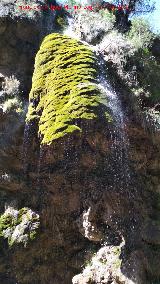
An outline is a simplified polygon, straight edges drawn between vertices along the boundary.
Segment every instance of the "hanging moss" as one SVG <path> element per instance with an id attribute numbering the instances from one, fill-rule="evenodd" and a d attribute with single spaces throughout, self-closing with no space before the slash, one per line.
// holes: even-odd
<path id="1" fill-rule="evenodd" d="M 35 70 L 33 76 L 32 88 L 30 94 L 30 103 L 27 118 L 27 122 L 30 122 L 37 118 L 39 125 L 39 134 L 42 138 L 42 144 L 51 144 L 55 140 L 69 133 L 72 133 L 76 131 L 80 132 L 83 131 L 76 121 L 83 120 L 87 120 L 100 119 L 101 116 L 108 121 L 110 121 L 110 117 L 106 111 L 106 104 L 98 87 L 96 84 L 97 70 L 96 59 L 94 53 L 86 46 L 74 39 L 56 33 L 50 35 L 45 38 L 36 57 L 35 64 Z"/>

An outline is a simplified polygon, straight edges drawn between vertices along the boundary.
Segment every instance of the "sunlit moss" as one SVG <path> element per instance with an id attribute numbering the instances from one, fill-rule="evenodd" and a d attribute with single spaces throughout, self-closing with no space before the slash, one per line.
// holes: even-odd
<path id="1" fill-rule="evenodd" d="M 110 120 L 109 114 L 106 115 L 106 109 L 105 105 L 102 101 L 100 90 L 96 84 L 97 70 L 96 59 L 94 53 L 86 46 L 74 39 L 58 34 L 51 34 L 45 38 L 36 57 L 35 64 L 35 70 L 33 76 L 32 88 L 30 94 L 30 103 L 27 118 L 28 122 L 38 118 L 39 126 L 39 134 L 42 139 L 42 144 L 51 144 L 53 140 L 57 139 L 75 131 L 80 132 L 82 131 L 81 127 L 76 123 L 77 119 L 86 120 L 99 119 L 99 115 L 108 121 Z"/>

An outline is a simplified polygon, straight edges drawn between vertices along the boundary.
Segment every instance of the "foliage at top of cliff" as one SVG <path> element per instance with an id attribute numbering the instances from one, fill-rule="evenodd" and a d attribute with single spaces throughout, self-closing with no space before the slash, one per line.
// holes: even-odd
<path id="1" fill-rule="evenodd" d="M 39 18 L 45 13 L 47 17 L 47 14 L 52 14 L 54 13 L 48 10 L 47 13 L 42 9 L 29 9 L 29 7 L 36 6 L 34 7 L 40 6 L 38 7 L 46 5 L 46 0 L 33 0 L 35 1 L 29 0 L 17 0 L 19 1 L 13 0 L 1 0 L 0 5 L 0 17 L 9 17 L 13 19 L 16 18 L 25 18 L 36 23 L 37 23 Z M 28 6 L 28 9 L 22 9 L 21 6 L 26 7 Z"/>
<path id="2" fill-rule="evenodd" d="M 116 81 L 119 76 L 120 81 L 127 86 L 137 99 L 143 111 L 151 115 L 156 122 L 160 123 L 160 100 L 160 37 L 152 32 L 149 23 L 142 18 L 137 17 L 132 20 L 128 29 L 121 33 L 118 28 L 113 14 L 105 10 L 99 10 L 101 11 L 94 12 L 82 11 L 75 15 L 74 30 L 78 37 L 96 46 L 96 50 L 102 55 L 104 59 L 110 67 L 109 70 L 116 74 L 115 79 Z M 105 19 L 107 24 L 103 24 Z"/>
<path id="3" fill-rule="evenodd" d="M 94 119 L 110 119 L 106 111 L 106 103 L 100 90 L 96 84 L 97 70 L 96 59 L 94 54 L 90 48 L 75 39 L 72 39 L 67 36 L 54 33 L 48 36 L 44 39 L 35 60 L 35 70 L 33 75 L 32 88 L 30 94 L 30 103 L 27 118 L 27 122 L 38 121 L 39 127 L 39 134 L 43 144 L 51 144 L 53 140 L 55 140 L 67 134 L 82 131 L 81 122 L 84 121 L 90 121 Z"/>

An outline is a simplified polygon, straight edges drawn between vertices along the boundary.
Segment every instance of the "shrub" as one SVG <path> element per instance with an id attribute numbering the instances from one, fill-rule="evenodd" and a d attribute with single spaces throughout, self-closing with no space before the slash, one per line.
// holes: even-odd
<path id="1" fill-rule="evenodd" d="M 13 98 L 6 100 L 5 101 L 2 105 L 3 111 L 4 113 L 9 112 L 13 110 L 15 110 L 19 112 L 21 110 L 22 106 L 22 104 L 16 96 L 15 98 Z"/>
<path id="2" fill-rule="evenodd" d="M 133 18 L 131 29 L 127 35 L 127 36 L 131 41 L 133 43 L 136 50 L 141 49 L 145 49 L 151 45 L 152 41 L 154 38 L 154 34 L 152 33 L 148 22 L 142 18 L 135 18 L 134 20 Z"/>
<path id="3" fill-rule="evenodd" d="M 101 11 L 101 13 L 98 13 L 89 11 L 85 10 L 87 11 L 79 12 L 76 16 L 75 15 L 76 19 L 75 29 L 77 33 L 81 34 L 81 38 L 86 40 L 89 43 L 95 44 L 99 42 L 104 35 L 105 34 L 112 30 L 114 25 L 115 19 L 114 15 L 113 15 L 108 12 Z"/>
<path id="4" fill-rule="evenodd" d="M 39 219 L 39 215 L 32 211 L 31 209 L 27 208 L 23 208 L 19 210 L 19 211 L 11 207 L 8 207 L 4 213 L 0 217 L 0 237 L 2 237 L 9 240 L 8 241 L 9 246 L 11 246 L 14 244 L 22 243 L 25 247 L 29 241 L 31 241 L 36 237 L 38 228 L 40 224 Z"/>
<path id="5" fill-rule="evenodd" d="M 19 94 L 20 81 L 13 75 L 9 77 L 5 77 L 4 81 L 2 85 L 2 89 L 4 92 L 6 94 L 13 97 L 14 96 Z"/>
<path id="6" fill-rule="evenodd" d="M 110 61 L 120 69 L 126 64 L 127 60 L 127 58 L 132 56 L 133 54 L 134 56 L 135 49 L 134 45 L 128 40 L 126 38 L 123 34 L 118 33 L 118 31 L 114 30 L 103 38 L 103 39 L 99 45 L 99 49 L 104 55 L 104 57 L 106 61 Z"/>
<path id="7" fill-rule="evenodd" d="M 150 104 L 159 103 L 160 101 L 160 65 L 155 59 L 150 52 L 147 54 L 141 54 L 138 56 L 137 54 L 137 62 L 138 60 L 137 66 L 138 64 L 137 74 L 140 85 L 147 91 L 148 91 L 150 95 L 148 96 L 149 98 Z"/>
<path id="8" fill-rule="evenodd" d="M 3 110 L 4 113 L 9 112 L 15 110 L 13 111 L 19 112 L 23 112 L 23 109 L 22 102 L 19 95 L 20 93 L 20 81 L 13 75 L 9 77 L 5 77 L 4 81 L 2 84 L 2 88 L 1 105 L 0 105 Z"/>

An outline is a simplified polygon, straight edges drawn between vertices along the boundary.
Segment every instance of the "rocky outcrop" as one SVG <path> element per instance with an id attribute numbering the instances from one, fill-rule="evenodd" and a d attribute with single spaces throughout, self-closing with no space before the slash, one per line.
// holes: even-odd
<path id="1" fill-rule="evenodd" d="M 82 281 L 77 283 L 108 283 L 112 280 L 118 283 L 149 283 L 146 272 L 154 275 L 153 265 L 150 261 L 150 256 L 153 252 L 150 246 L 150 241 L 146 242 L 146 239 L 151 239 L 146 230 L 147 223 L 153 213 L 149 189 L 144 190 L 142 181 L 141 163 L 144 159 L 144 153 L 142 154 L 143 158 L 137 161 L 138 149 L 142 145 L 140 137 L 133 140 L 134 135 L 131 131 L 132 127 L 128 125 L 129 137 L 132 142 L 131 150 L 136 152 L 130 156 L 132 172 L 132 177 L 130 184 L 126 186 L 125 180 L 118 182 L 117 178 L 113 179 L 113 168 L 117 168 L 116 175 L 120 166 L 118 160 L 113 161 L 114 152 L 113 141 L 113 135 L 115 126 L 108 106 L 98 87 L 96 78 L 97 68 L 95 55 L 87 47 L 75 40 L 54 33 L 45 38 L 37 55 L 32 89 L 30 93 L 30 101 L 25 136 L 25 173 L 27 177 L 28 189 L 33 197 L 31 208 L 38 209 L 42 221 L 39 237 L 27 250 L 15 248 L 12 258 L 17 280 L 21 283 L 31 283 L 33 278 L 42 283 L 65 283 L 71 283 L 72 276 L 79 273 L 82 265 L 93 257 L 93 252 L 97 253 L 105 241 L 107 247 L 102 249 L 108 257 L 108 265 L 106 255 L 102 270 L 99 263 L 99 269 L 106 282 L 97 282 L 100 276 L 89 273 L 90 279 L 86 280 L 85 270 L 82 276 L 75 276 L 72 281 Z M 147 147 L 147 139 L 150 146 L 148 150 L 148 155 L 153 145 L 149 137 L 139 125 L 140 131 Z M 24 258 L 29 261 L 19 268 L 23 251 Z M 33 263 L 34 258 L 41 259 L 41 263 Z M 114 252 L 118 246 L 119 255 L 114 256 Z M 115 270 L 111 269 L 112 261 L 115 262 Z M 24 272 L 31 268 L 32 273 Z"/>
<path id="2" fill-rule="evenodd" d="M 68 37 L 57 34 L 52 34 L 45 38 L 37 55 L 35 63 L 35 71 L 33 77 L 33 83 L 30 95 L 30 103 L 27 118 L 27 124 L 31 123 L 36 120 L 38 120 L 39 135 L 42 137 L 42 144 L 51 144 L 55 140 L 62 137 L 67 134 L 77 132 L 82 132 L 81 121 L 85 121 L 92 123 L 91 121 L 99 118 L 109 120 L 109 116 L 107 113 L 107 109 L 105 106 L 105 100 L 96 85 L 97 68 L 95 59 L 92 51 L 82 44 L 68 38 Z"/>
<path id="3" fill-rule="evenodd" d="M 102 247 L 99 251 L 92 256 L 91 260 L 87 263 L 85 268 L 83 271 L 83 273 L 78 275 L 73 278 L 73 284 L 96 283 L 116 283 L 123 284 L 121 283 L 133 284 L 134 282 L 126 277 L 125 276 L 122 272 L 121 269 L 121 250 L 124 243 L 122 242 L 123 243 L 119 246 L 106 246 Z"/>
<path id="4" fill-rule="evenodd" d="M 14 246 L 10 252 L 10 258 L 16 272 L 17 277 L 11 272 L 11 279 L 15 278 L 20 283 L 32 283 L 33 279 L 42 283 L 64 283 L 64 276 L 69 283 L 82 262 L 85 248 L 89 243 L 79 231 L 78 227 L 83 227 L 79 219 L 81 212 L 81 204 L 86 187 L 83 180 L 90 169 L 94 172 L 104 155 L 108 150 L 108 141 L 102 141 L 109 124 L 105 123 L 111 120 L 104 98 L 96 84 L 97 64 L 93 52 L 81 43 L 54 33 L 45 39 L 36 58 L 36 67 L 33 79 L 33 86 L 30 95 L 30 102 L 24 139 L 25 173 L 22 177 L 22 182 L 19 188 L 15 188 L 15 194 L 11 195 L 11 202 L 17 201 L 16 206 L 33 208 L 33 210 L 40 213 L 41 227 L 38 239 L 34 241 L 25 249 L 20 246 Z M 33 264 L 34 256 L 46 260 L 41 263 Z M 98 177 L 91 185 L 88 180 L 88 187 L 95 189 L 94 183 L 98 185 Z M 0 274 L 2 280 L 6 278 L 5 269 L 3 266 Z M 22 255 L 27 258 L 27 262 L 22 260 Z M 31 273 L 26 272 L 29 268 L 33 268 Z M 77 252 L 80 257 L 77 265 Z M 19 197 L 15 197 L 20 189 Z M 95 232 L 96 240 L 100 240 Z M 47 247 L 44 250 L 44 243 Z M 56 173 L 53 168 L 57 168 Z M 80 172 L 79 165 L 82 167 Z"/>
<path id="5" fill-rule="evenodd" d="M 159 225 L 158 220 L 159 204 L 155 197 L 159 195 L 159 159 L 158 136 L 152 135 L 143 128 L 127 92 L 124 88 L 122 99 L 128 115 L 128 119 L 125 126 L 128 139 L 119 141 L 116 135 L 117 125 L 111 109 L 99 83 L 99 67 L 97 57 L 89 47 L 74 39 L 58 34 L 51 34 L 44 39 L 36 57 L 32 88 L 29 97 L 29 105 L 23 142 L 22 137 L 23 128 L 20 122 L 16 133 L 13 127 L 15 124 L 10 111 L 10 122 L 8 122 L 8 139 L 10 138 L 13 146 L 10 150 L 10 155 L 5 165 L 21 179 L 14 185 L 7 175 L 3 173 L 1 213 L 3 213 L 6 202 L 10 207 L 14 204 L 13 208 L 27 208 L 30 213 L 37 212 L 36 221 L 40 222 L 40 227 L 35 238 L 25 248 L 22 241 L 15 244 L 9 249 L 6 238 L 1 238 L 0 277 L 1 283 L 24 284 L 39 283 L 43 284 L 94 283 L 122 283 L 151 284 L 155 278 L 159 278 L 159 242 L 157 237 L 159 233 Z M 16 219 L 11 232 L 14 236 L 16 227 L 25 223 L 28 232 L 28 220 L 25 216 L 20 221 Z M 6 219 L 2 224 L 1 234 L 5 237 Z M 22 169 L 22 158 L 17 162 L 16 156 L 21 157 L 23 152 L 24 164 Z M 123 157 L 127 150 L 127 165 Z M 128 141 L 127 145 L 119 145 L 123 141 Z M 3 162 L 6 153 L 1 151 Z M 19 121 L 19 113 L 13 116 Z M 22 210 L 14 209 L 17 215 Z M 125 171 L 126 164 L 131 171 Z M 6 143 L 3 139 L 3 148 Z M 0 220 L 4 221 L 3 214 Z M 149 228 L 153 229 L 152 235 Z M 26 235 L 24 230 L 22 236 Z"/>
<path id="6" fill-rule="evenodd" d="M 0 86 L 0 117 L 1 121 L 0 128 L 1 137 L 0 148 L 0 169 L 1 193 L 5 188 L 5 192 L 11 192 L 26 188 L 23 182 L 23 139 L 25 120 L 25 115 L 28 104 L 28 94 L 31 87 L 31 82 L 35 57 L 35 55 L 44 36 L 52 31 L 55 27 L 55 16 L 56 12 L 49 9 L 45 11 L 42 9 L 32 10 L 26 9 L 20 9 L 18 1 L 4 1 L 0 2 Z M 43 8 L 42 7 L 47 4 L 46 1 L 34 1 L 34 6 Z M 33 6 L 33 1 L 27 2 L 28 6 Z M 26 3 L 22 1 L 21 3 L 24 8 Z M 54 0 L 49 2 L 54 4 Z M 2 213 L 4 209 L 2 205 Z"/>

